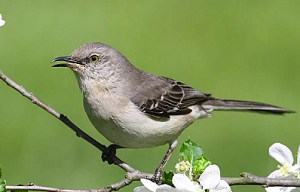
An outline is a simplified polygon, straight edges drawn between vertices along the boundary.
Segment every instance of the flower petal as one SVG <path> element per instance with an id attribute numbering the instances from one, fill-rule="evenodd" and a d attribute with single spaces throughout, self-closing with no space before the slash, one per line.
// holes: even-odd
<path id="1" fill-rule="evenodd" d="M 300 145 L 299 145 L 297 153 L 297 165 L 300 166 Z"/>
<path id="2" fill-rule="evenodd" d="M 165 184 L 163 185 L 158 186 L 158 189 L 157 187 L 156 192 L 183 192 L 181 190 L 177 189 L 174 188 L 168 185 Z"/>
<path id="3" fill-rule="evenodd" d="M 264 189 L 268 192 L 296 192 L 299 190 L 295 187 L 268 187 Z M 268 177 L 269 178 L 294 178 L 289 175 L 285 176 L 287 177 L 282 177 L 282 176 L 279 170 L 276 170 L 272 172 Z"/>
<path id="4" fill-rule="evenodd" d="M 5 20 L 2 19 L 2 15 L 0 13 L 0 27 L 4 25 L 5 24 Z"/>
<path id="5" fill-rule="evenodd" d="M 153 192 L 151 191 L 144 186 L 140 186 L 135 188 L 134 188 L 133 192 Z"/>
<path id="6" fill-rule="evenodd" d="M 151 191 L 155 192 L 158 186 L 157 184 L 149 180 L 145 179 L 140 179 L 140 180 L 145 187 Z"/>
<path id="7" fill-rule="evenodd" d="M 294 160 L 293 157 L 292 153 L 289 148 L 284 145 L 280 143 L 274 143 L 269 149 L 269 155 L 271 156 L 281 164 L 283 165 L 283 164 L 287 163 L 288 165 L 292 165 Z"/>
<path id="8" fill-rule="evenodd" d="M 276 170 L 274 171 L 267 176 L 269 178 L 282 178 L 282 176 L 279 170 Z"/>
<path id="9" fill-rule="evenodd" d="M 268 187 L 264 189 L 268 192 L 298 192 L 298 189 L 295 187 Z"/>
<path id="10" fill-rule="evenodd" d="M 196 191 L 201 188 L 200 187 L 199 185 L 195 185 L 195 183 L 190 180 L 186 175 L 182 174 L 175 174 L 172 179 L 172 182 L 175 187 L 180 190 L 194 192 L 198 192 Z"/>
<path id="11" fill-rule="evenodd" d="M 218 166 L 216 165 L 211 165 L 207 167 L 201 175 L 199 179 L 200 184 L 202 185 L 204 189 L 211 189 L 216 188 L 220 181 L 220 170 Z"/>
<path id="12" fill-rule="evenodd" d="M 232 192 L 232 191 L 230 187 L 226 181 L 222 180 L 221 180 L 219 184 L 218 184 L 216 188 L 210 190 L 210 192 Z"/>

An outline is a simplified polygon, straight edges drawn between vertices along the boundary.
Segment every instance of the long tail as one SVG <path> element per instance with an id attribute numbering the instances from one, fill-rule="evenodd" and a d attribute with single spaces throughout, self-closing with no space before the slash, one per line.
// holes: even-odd
<path id="1" fill-rule="evenodd" d="M 202 105 L 203 108 L 209 110 L 222 110 L 227 111 L 225 110 L 236 111 L 250 111 L 262 113 L 277 114 L 292 113 L 296 112 L 295 111 L 272 105 L 263 103 L 248 101 L 229 100 L 221 99 L 210 99 L 212 100 L 205 101 Z"/>

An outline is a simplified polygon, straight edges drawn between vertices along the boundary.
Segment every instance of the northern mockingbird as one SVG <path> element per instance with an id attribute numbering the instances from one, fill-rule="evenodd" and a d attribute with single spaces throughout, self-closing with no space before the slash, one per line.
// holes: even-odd
<path id="1" fill-rule="evenodd" d="M 51 62 L 62 61 L 66 63 L 57 64 L 52 67 L 68 67 L 75 73 L 81 90 L 83 94 L 83 101 L 85 110 L 90 120 L 97 130 L 112 143 L 111 148 L 114 154 L 117 147 L 130 148 L 139 148 L 152 147 L 169 143 L 170 146 L 160 166 L 156 171 L 156 176 L 160 176 L 162 170 L 177 143 L 177 138 L 185 128 L 200 118 L 211 117 L 212 110 L 235 110 L 261 112 L 275 114 L 283 114 L 293 111 L 279 107 L 267 104 L 257 102 L 217 99 L 206 93 L 196 90 L 185 84 L 169 78 L 153 75 L 139 69 L 134 66 L 120 53 L 115 49 L 107 45 L 98 42 L 94 42 L 82 46 L 77 49 L 69 56 L 57 57 Z"/>

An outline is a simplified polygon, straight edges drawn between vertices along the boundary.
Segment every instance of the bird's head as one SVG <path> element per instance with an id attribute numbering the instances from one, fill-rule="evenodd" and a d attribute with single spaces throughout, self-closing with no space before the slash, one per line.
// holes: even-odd
<path id="1" fill-rule="evenodd" d="M 64 63 L 59 63 L 52 66 L 54 67 L 67 67 L 71 69 L 75 72 L 76 76 L 80 78 L 90 78 L 95 79 L 108 78 L 122 69 L 130 68 L 132 66 L 125 57 L 115 49 L 107 45 L 97 42 L 93 42 L 95 43 L 91 43 L 83 45 L 70 54 L 70 56 L 64 56 L 58 57 L 52 60 L 52 62 L 57 62 L 61 61 Z"/>

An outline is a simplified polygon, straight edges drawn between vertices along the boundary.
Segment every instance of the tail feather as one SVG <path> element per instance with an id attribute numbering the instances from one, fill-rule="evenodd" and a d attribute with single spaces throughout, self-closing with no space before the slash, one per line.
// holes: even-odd
<path id="1" fill-rule="evenodd" d="M 229 100 L 219 99 L 210 99 L 212 100 L 205 101 L 202 105 L 203 108 L 207 110 L 222 110 L 241 111 L 250 111 L 262 113 L 279 114 L 290 113 L 294 113 L 295 111 L 272 105 L 263 103 L 248 101 Z"/>

